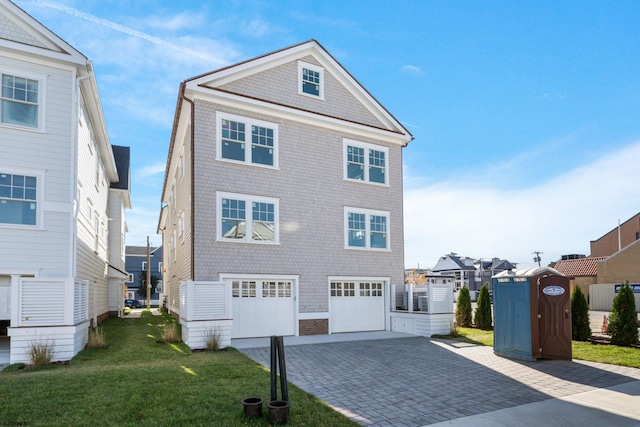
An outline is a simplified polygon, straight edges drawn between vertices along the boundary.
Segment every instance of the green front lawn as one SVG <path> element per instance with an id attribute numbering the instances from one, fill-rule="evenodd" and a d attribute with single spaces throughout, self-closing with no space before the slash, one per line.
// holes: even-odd
<path id="1" fill-rule="evenodd" d="M 594 344 L 587 342 L 572 341 L 572 355 L 573 359 L 585 360 L 590 361 L 631 367 L 640 368 L 640 349 L 636 348 L 622 347 L 611 345 Z M 454 338 L 450 335 L 439 335 L 434 337 L 489 346 L 493 346 L 493 331 L 486 331 L 474 328 L 466 328 L 458 327 L 459 336 Z"/>
<path id="2" fill-rule="evenodd" d="M 109 349 L 81 351 L 68 365 L 55 365 L 37 369 L 12 365 L 0 373 L 0 424 L 39 426 L 213 426 L 268 425 L 266 404 L 270 399 L 270 378 L 268 370 L 233 348 L 215 352 L 193 352 L 184 344 L 161 344 L 161 330 L 158 325 L 174 319 L 168 316 L 154 316 L 145 311 L 139 319 L 107 319 L 103 325 Z M 313 396 L 290 384 L 288 389 L 291 406 L 288 424 L 299 426 L 353 426 L 357 425 Z M 261 419 L 244 419 L 241 399 L 252 396 L 262 396 L 264 415 Z"/>

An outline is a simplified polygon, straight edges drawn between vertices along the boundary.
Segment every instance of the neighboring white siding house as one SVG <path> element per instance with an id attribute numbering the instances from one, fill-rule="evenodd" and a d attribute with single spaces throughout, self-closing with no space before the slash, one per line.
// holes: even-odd
<path id="1" fill-rule="evenodd" d="M 315 40 L 310 41 L 187 80 L 181 84 L 167 164 L 159 229 L 163 236 L 164 258 L 163 291 L 169 310 L 179 316 L 189 340 L 195 332 L 189 319 L 215 319 L 226 338 L 318 334 L 389 329 L 388 307 L 391 285 L 404 283 L 402 149 L 413 136 L 385 109 Z M 209 306 L 190 302 L 189 297 L 200 282 L 225 287 L 229 299 L 220 296 Z"/>
<path id="2" fill-rule="evenodd" d="M 0 113 L 0 254 L 0 285 L 9 289 L 8 322 L 7 332 L 11 341 L 11 363 L 28 362 L 27 350 L 34 342 L 45 341 L 55 346 L 55 360 L 68 360 L 84 347 L 87 339 L 87 329 L 109 315 L 111 308 L 117 314 L 118 306 L 109 306 L 109 294 L 125 277 L 123 249 L 110 252 L 110 235 L 124 236 L 125 228 L 123 210 L 129 206 L 128 190 L 115 190 L 111 188 L 119 179 L 113 152 L 107 134 L 91 61 L 12 3 L 0 0 L 0 71 L 2 82 Z"/>

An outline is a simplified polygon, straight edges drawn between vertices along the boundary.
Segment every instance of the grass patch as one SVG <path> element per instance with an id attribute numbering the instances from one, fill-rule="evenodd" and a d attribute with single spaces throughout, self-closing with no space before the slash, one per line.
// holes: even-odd
<path id="1" fill-rule="evenodd" d="M 573 359 L 583 360 L 602 363 L 631 367 L 640 368 L 640 349 L 627 347 L 623 347 L 612 345 L 594 344 L 587 342 L 572 341 L 572 355 Z M 433 338 L 438 338 L 489 346 L 493 347 L 493 331 L 486 331 L 474 328 L 464 328 L 458 327 L 458 337 L 453 337 L 449 335 L 434 335 Z"/>
<path id="2" fill-rule="evenodd" d="M 589 342 L 572 341 L 572 350 L 573 358 L 583 360 L 631 367 L 640 368 L 640 348 L 624 347 L 613 345 L 593 344 Z"/>
<path id="3" fill-rule="evenodd" d="M 493 331 L 489 330 L 483 330 L 475 328 L 463 327 L 457 327 L 457 332 L 453 335 L 434 335 L 431 337 L 435 338 L 446 339 L 455 341 L 468 343 L 489 346 L 493 346 Z"/>
<path id="4" fill-rule="evenodd" d="M 162 326 L 172 320 L 169 315 L 155 316 L 148 312 L 135 319 L 107 319 L 102 325 L 106 341 L 110 344 L 107 349 L 88 349 L 81 352 L 66 365 L 53 365 L 44 370 L 27 370 L 13 364 L 0 373 L 0 420 L 32 426 L 91 426 L 95 425 L 142 426 L 175 425 L 204 426 L 268 426 L 266 405 L 270 394 L 270 380 L 268 370 L 233 348 L 215 352 L 193 352 L 183 343 L 158 344 L 162 339 Z M 291 408 L 288 424 L 304 426 L 358 426 L 313 396 L 290 384 L 289 389 Z M 244 419 L 241 399 L 251 396 L 260 396 L 265 400 L 264 415 L 261 419 Z"/>

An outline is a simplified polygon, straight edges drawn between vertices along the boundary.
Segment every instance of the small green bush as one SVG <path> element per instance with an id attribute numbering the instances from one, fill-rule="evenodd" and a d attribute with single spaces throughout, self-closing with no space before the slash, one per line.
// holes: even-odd
<path id="1" fill-rule="evenodd" d="M 575 286 L 571 298 L 572 333 L 572 339 L 578 341 L 585 341 L 589 339 L 591 335 L 591 332 L 589 316 L 589 309 L 586 297 L 579 286 Z"/>
<path id="2" fill-rule="evenodd" d="M 479 328 L 484 330 L 488 330 L 492 329 L 492 325 L 491 304 L 489 293 L 487 285 L 486 284 L 481 287 L 477 303 L 477 306 L 474 318 L 474 322 L 475 326 Z"/>
<path id="3" fill-rule="evenodd" d="M 612 311 L 608 325 L 608 332 L 611 336 L 611 343 L 620 346 L 632 346 L 638 344 L 638 327 L 636 307 L 633 292 L 628 281 L 622 285 L 619 292 L 614 299 Z"/>
<path id="4" fill-rule="evenodd" d="M 468 287 L 463 287 L 460 291 L 456 305 L 455 320 L 457 326 L 462 327 L 470 327 L 472 320 L 472 308 L 470 295 Z"/>

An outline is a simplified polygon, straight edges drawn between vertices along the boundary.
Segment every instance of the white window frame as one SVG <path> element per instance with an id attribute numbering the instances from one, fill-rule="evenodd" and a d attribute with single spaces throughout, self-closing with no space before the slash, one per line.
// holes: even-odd
<path id="1" fill-rule="evenodd" d="M 226 242 L 275 245 L 279 244 L 279 199 L 260 196 L 222 192 L 216 192 L 216 240 Z M 244 201 L 246 214 L 245 221 L 245 236 L 241 239 L 222 238 L 222 199 L 230 199 Z M 252 206 L 253 202 L 274 204 L 274 241 L 252 240 L 252 225 L 253 221 L 252 216 Z"/>
<path id="2" fill-rule="evenodd" d="M 279 169 L 278 162 L 278 155 L 279 151 L 278 146 L 278 124 L 247 117 L 220 112 L 216 112 L 216 160 L 227 162 L 271 169 Z M 222 120 L 228 120 L 236 122 L 242 122 L 245 126 L 245 157 L 243 161 L 225 158 L 222 155 Z M 273 130 L 273 165 L 268 165 L 252 162 L 252 142 L 251 138 L 252 126 L 268 128 Z"/>
<path id="3" fill-rule="evenodd" d="M 142 261 L 141 266 L 141 271 L 145 271 L 147 268 L 147 261 Z"/>
<path id="4" fill-rule="evenodd" d="M 36 221 L 35 225 L 27 224 L 20 224 L 4 223 L 0 222 L 0 228 L 36 229 L 43 230 L 44 228 L 44 206 L 45 202 L 44 198 L 45 190 L 45 171 L 41 170 L 22 168 L 9 167 L 0 165 L 0 173 L 12 175 L 19 175 L 32 177 L 36 177 Z"/>
<path id="5" fill-rule="evenodd" d="M 373 210 L 351 207 L 344 207 L 344 245 L 345 249 L 356 250 L 385 251 L 391 251 L 390 215 L 390 212 L 386 211 Z M 363 247 L 349 245 L 349 213 L 364 214 L 365 216 L 365 246 Z M 371 235 L 370 222 L 371 216 L 381 216 L 386 218 L 386 248 L 372 248 L 370 242 Z"/>
<path id="6" fill-rule="evenodd" d="M 0 100 L 0 126 L 24 130 L 40 132 L 45 132 L 46 115 L 45 100 L 47 77 L 46 75 L 32 73 L 21 70 L 6 68 L 0 68 L 0 86 L 1 84 L 1 77 L 3 74 L 38 81 L 38 95 L 37 110 L 38 118 L 36 127 L 2 122 L 1 116 L 2 114 L 2 105 Z M 1 90 L 0 93 L 0 99 L 4 99 L 1 95 Z"/>
<path id="7" fill-rule="evenodd" d="M 134 275 L 131 273 L 128 274 L 128 278 L 126 282 L 127 283 L 133 283 L 134 281 Z"/>
<path id="8" fill-rule="evenodd" d="M 389 186 L 389 158 L 388 147 L 378 145 L 344 138 L 343 141 L 343 172 L 344 180 L 349 181 L 381 186 Z M 349 146 L 361 148 L 365 150 L 364 159 L 364 174 L 363 179 L 348 178 L 348 148 Z M 385 157 L 384 177 L 385 181 L 382 183 L 371 181 L 369 175 L 370 166 L 369 150 L 379 151 L 384 153 Z"/>
<path id="9" fill-rule="evenodd" d="M 298 94 L 315 99 L 324 100 L 324 68 L 316 65 L 301 61 L 298 61 Z M 307 69 L 319 73 L 319 95 L 315 95 L 307 93 L 303 91 L 303 79 L 304 69 Z"/>

